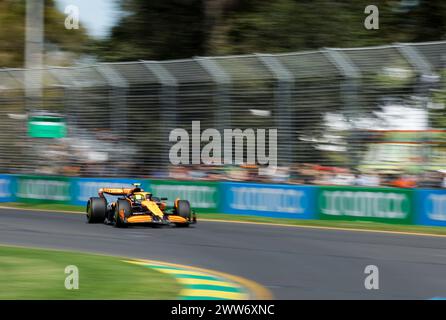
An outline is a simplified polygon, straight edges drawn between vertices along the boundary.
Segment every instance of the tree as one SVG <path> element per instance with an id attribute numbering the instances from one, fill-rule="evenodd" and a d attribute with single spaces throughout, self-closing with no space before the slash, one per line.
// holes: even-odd
<path id="1" fill-rule="evenodd" d="M 0 3 L 0 67 L 23 67 L 24 63 L 25 31 L 26 1 L 6 0 L 1 0 Z M 85 46 L 89 39 L 84 28 L 76 30 L 67 30 L 64 25 L 65 15 L 56 8 L 54 0 L 45 0 L 45 43 L 46 47 L 76 54 L 80 54 L 85 50 Z"/>
<path id="2" fill-rule="evenodd" d="M 121 2 L 121 8 L 125 13 L 123 18 L 112 30 L 110 38 L 105 41 L 99 41 L 95 51 L 101 59 L 108 61 L 151 59 L 187 58 L 204 53 L 205 33 L 204 23 L 205 19 L 203 3 L 201 0 L 130 0 Z"/>
<path id="3" fill-rule="evenodd" d="M 274 1 L 256 0 L 239 0 L 237 6 L 232 5 L 219 21 L 214 27 L 211 33 L 208 48 L 210 54 L 237 54 L 257 52 L 277 52 L 296 51 L 326 47 L 355 47 L 386 44 L 397 42 L 410 42 L 440 40 L 446 38 L 446 4 L 445 0 L 385 1 L 380 1 L 376 3 L 379 9 L 380 22 L 379 30 L 368 30 L 364 28 L 365 8 L 371 2 L 363 0 L 341 0 L 337 1 L 319 0 L 278 0 Z"/>
<path id="4" fill-rule="evenodd" d="M 109 39 L 98 42 L 95 51 L 102 60 L 114 61 L 125 60 L 189 58 L 196 55 L 242 54 L 256 52 L 283 52 L 296 51 L 326 47 L 354 47 L 387 44 L 395 42 L 406 42 L 440 40 L 446 37 L 446 2 L 442 0 L 430 0 L 380 1 L 376 2 L 380 15 L 380 30 L 368 30 L 364 28 L 365 7 L 370 4 L 368 0 L 340 0 L 336 1 L 322 0 L 153 0 L 121 0 L 117 2 L 125 13 L 123 18 L 113 29 Z"/>

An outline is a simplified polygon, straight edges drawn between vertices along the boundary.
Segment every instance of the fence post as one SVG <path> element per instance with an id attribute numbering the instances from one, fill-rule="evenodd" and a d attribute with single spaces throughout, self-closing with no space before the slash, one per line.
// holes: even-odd
<path id="1" fill-rule="evenodd" d="M 215 101 L 217 106 L 217 110 L 214 115 L 215 128 L 217 128 L 221 131 L 226 128 L 231 128 L 231 116 L 229 108 L 231 101 L 229 94 L 231 87 L 232 81 L 230 75 L 211 58 L 207 57 L 197 57 L 193 59 L 204 68 L 212 78 L 216 85 L 217 89 L 215 97 Z"/>
<path id="2" fill-rule="evenodd" d="M 399 43 L 395 46 L 408 62 L 417 72 L 417 80 L 415 87 L 416 94 L 420 97 L 427 115 L 427 122 L 428 130 L 432 128 L 430 113 L 428 107 L 428 103 L 431 99 L 431 91 L 440 80 L 439 76 L 436 76 L 431 65 L 417 49 L 409 44 Z M 423 148 L 424 165 L 431 165 L 432 152 L 430 144 L 426 143 Z M 423 139 L 430 140 L 426 135 L 423 135 Z"/>
<path id="3" fill-rule="evenodd" d="M 24 55 L 25 61 L 24 82 L 25 88 L 26 110 L 28 112 L 42 108 L 43 102 L 43 77 L 42 73 L 44 45 L 44 26 L 45 4 L 44 0 L 27 0 L 26 3 L 25 30 L 25 46 Z"/>
<path id="4" fill-rule="evenodd" d="M 66 120 L 67 126 L 67 131 L 69 136 L 75 133 L 73 131 L 76 126 L 76 118 L 73 114 L 75 107 L 76 107 L 74 103 L 75 99 L 75 94 L 73 94 L 78 88 L 76 81 L 71 81 L 73 80 L 69 78 L 62 75 L 64 74 L 56 71 L 57 70 L 72 70 L 67 67 L 49 67 L 48 71 L 60 84 L 63 89 L 63 103 L 64 115 Z"/>
<path id="5" fill-rule="evenodd" d="M 118 135 L 125 135 L 127 132 L 127 107 L 126 103 L 127 95 L 128 84 L 126 80 L 116 71 L 108 64 L 101 64 L 94 67 L 98 72 L 107 82 L 111 88 L 112 92 L 108 94 L 110 103 L 112 110 L 110 117 L 110 122 L 112 130 Z"/>
<path id="6" fill-rule="evenodd" d="M 360 108 L 358 96 L 358 93 L 360 85 L 361 73 L 348 56 L 343 53 L 341 49 L 325 48 L 322 52 L 327 58 L 339 71 L 343 78 L 340 83 L 341 96 L 344 107 L 344 114 L 348 122 L 351 123 L 353 115 L 357 114 L 357 113 Z M 349 165 L 352 168 L 357 165 L 360 158 L 360 155 L 354 150 L 358 150 L 355 146 L 347 145 L 350 162 Z M 354 130 L 349 130 L 347 140 L 355 140 L 355 134 Z"/>
<path id="7" fill-rule="evenodd" d="M 402 43 L 397 43 L 396 46 L 397 49 L 406 59 L 417 72 L 422 75 L 432 75 L 433 73 L 432 68 L 430 64 L 418 50 L 412 46 L 408 44 Z"/>
<path id="8" fill-rule="evenodd" d="M 274 77 L 276 81 L 274 92 L 274 97 L 276 112 L 275 122 L 278 132 L 278 159 L 280 164 L 286 166 L 290 165 L 293 161 L 293 154 L 295 143 L 292 134 L 292 114 L 291 110 L 292 102 L 292 92 L 294 85 L 294 77 L 290 71 L 273 55 L 269 54 L 255 54 L 259 60 L 271 73 Z"/>
<path id="9" fill-rule="evenodd" d="M 417 94 L 425 97 L 425 102 L 426 104 L 430 93 L 430 89 L 437 84 L 440 79 L 435 73 L 431 65 L 425 57 L 414 47 L 409 44 L 399 43 L 395 45 L 397 49 L 414 69 L 417 71 L 418 79 L 416 84 Z"/>
<path id="10" fill-rule="evenodd" d="M 177 127 L 177 95 L 178 83 L 176 79 L 162 64 L 162 62 L 152 61 L 142 61 L 143 65 L 151 72 L 155 75 L 161 85 L 160 102 L 162 106 L 163 110 L 161 110 L 161 125 L 164 130 L 161 138 L 166 140 L 162 143 L 163 147 L 161 158 L 163 162 L 162 164 L 166 169 L 169 165 L 169 137 L 170 131 Z"/>

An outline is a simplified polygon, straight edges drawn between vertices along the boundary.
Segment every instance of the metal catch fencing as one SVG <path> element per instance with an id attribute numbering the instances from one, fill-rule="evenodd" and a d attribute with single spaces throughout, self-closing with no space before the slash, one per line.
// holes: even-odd
<path id="1" fill-rule="evenodd" d="M 40 72 L 43 80 L 42 96 L 36 99 L 25 95 L 25 73 L 32 70 L 14 69 L 0 69 L 0 172 L 5 173 L 99 176 L 167 177 L 172 167 L 169 161 L 169 133 L 175 128 L 182 128 L 190 132 L 192 121 L 200 121 L 201 130 L 214 128 L 222 132 L 226 128 L 277 129 L 278 166 L 290 169 L 305 164 L 316 164 L 362 170 L 402 169 L 407 170 L 446 169 L 446 135 L 442 134 L 446 125 L 446 41 L 428 43 L 396 44 L 386 46 L 344 49 L 327 48 L 314 51 L 279 54 L 259 54 L 218 57 L 198 57 L 183 60 L 104 63 L 89 66 L 51 67 L 31 72 Z M 66 135 L 58 139 L 42 138 L 30 136 L 30 122 L 35 115 L 50 115 L 60 117 L 66 128 Z"/>

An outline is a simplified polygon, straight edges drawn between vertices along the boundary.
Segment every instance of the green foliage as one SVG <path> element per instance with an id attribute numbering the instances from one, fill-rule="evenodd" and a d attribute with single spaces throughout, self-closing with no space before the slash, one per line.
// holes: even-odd
<path id="1" fill-rule="evenodd" d="M 365 30 L 364 21 L 367 16 L 364 12 L 365 6 L 372 4 L 367 0 L 341 0 L 337 1 L 321 0 L 221 0 L 217 1 L 195 0 L 130 0 L 120 2 L 123 9 L 128 13 L 113 30 L 110 39 L 97 43 L 96 51 L 103 60 L 122 60 L 188 58 L 197 55 L 242 54 L 256 52 L 285 52 L 328 47 L 353 47 L 386 44 L 397 42 L 413 42 L 445 39 L 446 34 L 446 4 L 445 0 L 415 1 L 374 1 L 379 9 L 379 30 Z"/>
<path id="2" fill-rule="evenodd" d="M 112 30 L 110 37 L 104 40 L 89 40 L 83 27 L 79 30 L 68 30 L 64 28 L 65 15 L 56 8 L 54 0 L 45 0 L 45 39 L 47 44 L 56 44 L 60 50 L 77 53 L 90 52 L 98 55 L 101 60 L 114 61 L 148 59 L 159 59 L 188 58 L 198 55 L 235 54 L 258 52 L 285 52 L 328 47 L 353 47 L 384 44 L 395 42 L 427 41 L 444 39 L 446 34 L 446 2 L 442 0 L 398 1 L 376 1 L 380 14 L 380 30 L 368 30 L 364 29 L 365 7 L 371 3 L 367 0 L 341 0 L 337 1 L 321 0 L 178 0 L 115 0 L 122 13 L 122 18 Z M 25 7 L 25 0 L 0 0 L 0 66 L 19 67 L 23 66 Z"/>
<path id="3" fill-rule="evenodd" d="M 66 30 L 65 25 L 64 26 L 66 17 L 64 13 L 58 10 L 55 5 L 54 0 L 45 0 L 46 5 L 45 12 L 45 41 L 47 42 L 56 44 L 63 50 L 76 53 L 83 53 L 90 40 L 85 29 L 81 24 L 79 29 Z"/>
<path id="4" fill-rule="evenodd" d="M 25 33 L 26 1 L 8 0 L 0 0 L 0 67 L 23 67 L 24 63 Z M 73 53 L 80 53 L 84 51 L 88 39 L 84 27 L 77 30 L 67 30 L 64 25 L 66 16 L 56 8 L 54 0 L 45 0 L 45 46 L 56 45 L 59 50 L 66 51 Z"/>
<path id="5" fill-rule="evenodd" d="M 220 54 L 260 52 L 278 52 L 314 49 L 325 47 L 353 47 L 386 44 L 394 42 L 401 42 L 439 40 L 446 35 L 446 3 L 440 0 L 422 1 L 417 6 L 404 10 L 397 1 L 379 1 L 375 3 L 379 9 L 379 30 L 367 30 L 364 26 L 364 21 L 367 15 L 363 11 L 370 1 L 354 0 L 329 1 L 325 0 L 304 1 L 290 0 L 279 0 L 275 1 L 239 1 L 251 3 L 242 10 L 229 12 L 223 22 L 215 28 L 212 34 L 209 47 L 212 53 Z"/>
<path id="6" fill-rule="evenodd" d="M 131 0 L 122 2 L 122 9 L 126 13 L 118 25 L 113 28 L 110 39 L 97 42 L 96 47 L 93 51 L 101 56 L 103 60 L 110 61 L 128 60 L 151 59 L 188 58 L 195 55 L 203 53 L 204 37 L 204 14 L 201 0 L 172 0 L 162 1 Z"/>

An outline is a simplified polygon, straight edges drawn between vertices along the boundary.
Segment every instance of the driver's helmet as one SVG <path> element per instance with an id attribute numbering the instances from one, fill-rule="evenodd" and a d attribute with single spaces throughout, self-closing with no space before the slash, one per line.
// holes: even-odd
<path id="1" fill-rule="evenodd" d="M 137 202 L 141 202 L 143 199 L 144 201 L 144 199 L 143 195 L 139 194 L 135 194 L 133 198 L 134 201 Z"/>

